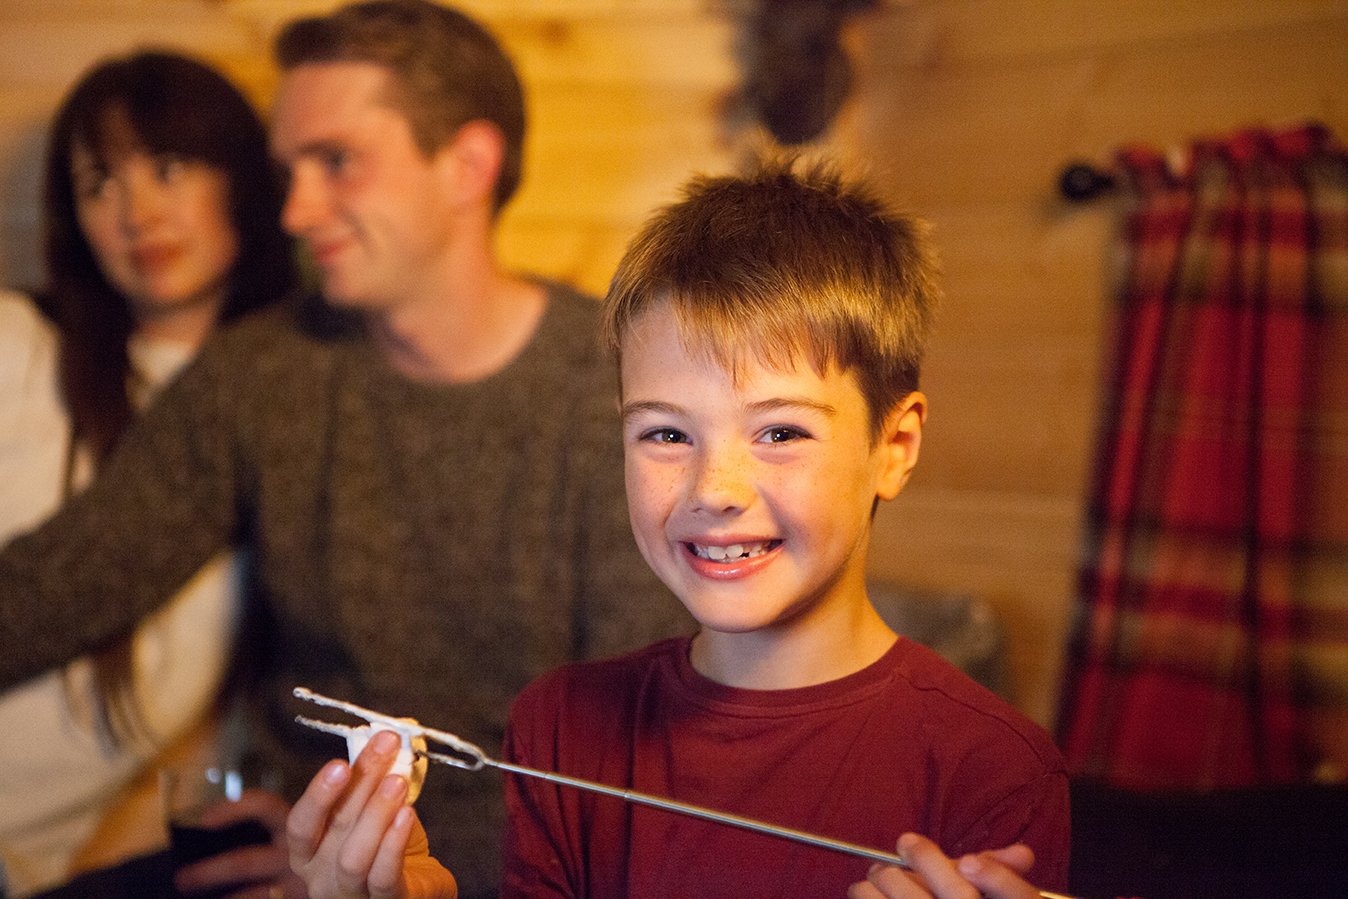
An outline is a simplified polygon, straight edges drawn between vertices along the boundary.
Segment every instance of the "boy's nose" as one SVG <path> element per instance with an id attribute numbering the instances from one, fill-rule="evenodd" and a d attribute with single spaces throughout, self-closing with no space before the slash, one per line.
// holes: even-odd
<path id="1" fill-rule="evenodd" d="M 692 487 L 691 501 L 697 510 L 717 514 L 739 511 L 747 507 L 752 501 L 754 491 L 749 463 L 740 454 L 721 450 L 703 453 L 699 461 Z"/>

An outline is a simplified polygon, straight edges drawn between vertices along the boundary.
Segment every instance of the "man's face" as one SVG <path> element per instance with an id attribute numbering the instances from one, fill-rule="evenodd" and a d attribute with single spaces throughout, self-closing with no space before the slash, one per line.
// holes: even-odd
<path id="1" fill-rule="evenodd" d="M 289 189 L 282 217 L 283 226 L 307 245 L 321 276 L 324 294 L 333 304 L 380 311 L 417 300 L 426 289 L 444 289 L 444 269 L 453 232 L 453 205 L 444 180 L 450 154 L 443 150 L 428 158 L 418 147 L 406 117 L 387 103 L 389 71 L 375 64 L 339 62 L 300 65 L 284 75 L 274 112 L 271 152 L 289 173 Z"/>

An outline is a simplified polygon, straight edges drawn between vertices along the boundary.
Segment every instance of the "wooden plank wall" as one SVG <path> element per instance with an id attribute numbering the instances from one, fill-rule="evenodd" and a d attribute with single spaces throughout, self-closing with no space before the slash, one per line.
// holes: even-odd
<path id="1" fill-rule="evenodd" d="M 971 590 L 992 601 L 1007 629 L 1016 701 L 1045 724 L 1052 722 L 1079 545 L 1080 508 L 1089 475 L 1113 232 L 1112 205 L 1106 200 L 1074 208 L 1056 199 L 1055 181 L 1064 163 L 1077 157 L 1104 162 L 1120 144 L 1141 142 L 1167 148 L 1252 125 L 1284 125 L 1314 117 L 1348 139 L 1348 4 L 1340 0 L 1138 0 L 1122 3 L 1075 0 L 918 0 L 889 4 L 857 21 L 849 35 L 858 63 L 858 92 L 836 139 L 845 151 L 871 167 L 896 200 L 928 217 L 944 255 L 948 296 L 925 372 L 933 406 L 920 463 L 912 485 L 880 518 L 872 564 L 878 573 L 931 586 Z"/>
<path id="2" fill-rule="evenodd" d="M 469 0 L 458 5 L 491 26 L 516 59 L 529 95 L 532 132 L 527 145 L 525 186 L 507 213 L 501 237 L 503 254 L 511 263 L 602 290 L 629 235 L 650 209 L 669 199 L 690 168 L 725 169 L 737 139 L 722 128 L 720 112 L 739 80 L 732 54 L 734 19 L 695 0 Z M 199 54 L 228 72 L 265 109 L 276 82 L 268 51 L 273 34 L 289 18 L 337 5 L 330 0 L 7 0 L 0 9 L 0 284 L 32 284 L 41 276 L 32 244 L 37 226 L 37 180 L 46 121 L 66 87 L 96 58 L 144 44 L 167 45 Z"/>
<path id="3" fill-rule="evenodd" d="M 1142 0 L 1117 4 L 1078 0 L 887 0 L 851 21 L 844 38 L 856 62 L 856 91 L 842 117 L 820 146 L 875 176 L 894 199 L 931 220 L 946 263 L 948 295 L 927 369 L 932 416 L 916 481 L 877 521 L 873 574 L 912 585 L 973 592 L 993 602 L 1008 631 L 1014 699 L 1034 718 L 1051 723 L 1077 550 L 1079 512 L 1091 441 L 1111 222 L 1108 203 L 1071 209 L 1056 201 L 1053 184 L 1062 162 L 1080 156 L 1102 160 L 1119 142 L 1150 141 L 1169 147 L 1193 135 L 1314 116 L 1348 135 L 1348 3 L 1343 0 Z M 492 26 L 518 61 L 530 98 L 532 122 L 525 187 L 502 221 L 501 252 L 513 264 L 602 290 L 627 238 L 651 208 L 669 199 L 690 170 L 725 171 L 762 139 L 730 116 L 739 79 L 736 18 L 752 0 L 466 0 L 460 5 Z M 195 51 L 231 74 L 265 109 L 275 83 L 267 47 L 281 21 L 332 5 L 331 0 L 5 0 L 0 5 L 0 285 L 36 284 L 37 184 L 46 120 L 65 89 L 94 58 L 147 42 Z"/>

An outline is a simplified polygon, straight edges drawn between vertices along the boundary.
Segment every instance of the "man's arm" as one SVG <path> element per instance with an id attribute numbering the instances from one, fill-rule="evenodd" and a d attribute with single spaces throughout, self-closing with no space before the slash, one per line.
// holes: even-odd
<path id="1" fill-rule="evenodd" d="M 237 526 L 236 488 L 239 471 L 230 408 L 239 385 L 226 378 L 226 358 L 200 359 L 135 423 L 93 484 L 36 531 L 11 541 L 0 553 L 0 689 L 4 689 L 125 635 L 148 613 L 165 601 L 217 550 L 230 543 Z"/>

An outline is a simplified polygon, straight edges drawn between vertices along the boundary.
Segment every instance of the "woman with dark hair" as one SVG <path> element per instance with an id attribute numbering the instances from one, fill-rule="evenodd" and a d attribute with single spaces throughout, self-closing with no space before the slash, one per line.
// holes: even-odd
<path id="1" fill-rule="evenodd" d="M 268 157 L 265 128 L 248 102 L 226 79 L 198 61 L 167 52 L 142 52 L 98 64 L 68 93 L 53 122 L 46 164 L 44 237 L 48 283 L 38 304 L 14 292 L 0 294 L 0 542 L 42 521 L 85 483 L 112 452 L 138 409 L 189 360 L 216 325 L 282 298 L 299 286 L 292 245 L 278 225 L 283 193 Z M 7 735 L 0 757 L 0 892 L 18 896 L 62 882 L 119 792 L 155 757 L 208 719 L 228 670 L 241 603 L 238 559 L 223 556 L 210 562 L 175 600 L 124 640 L 0 695 L 0 731 Z"/>

